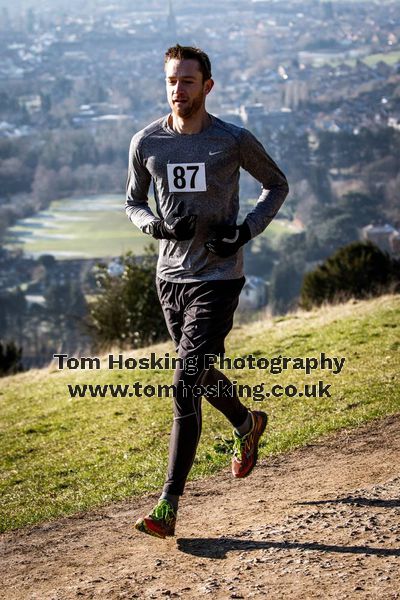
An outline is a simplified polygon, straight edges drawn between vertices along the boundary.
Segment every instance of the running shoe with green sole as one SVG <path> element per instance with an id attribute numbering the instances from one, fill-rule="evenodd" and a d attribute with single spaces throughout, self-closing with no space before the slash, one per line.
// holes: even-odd
<path id="1" fill-rule="evenodd" d="M 267 424 L 268 418 L 267 414 L 261 411 L 249 411 L 252 417 L 253 423 L 252 429 L 245 436 L 240 436 L 234 431 L 233 433 L 234 437 L 232 467 L 232 473 L 235 478 L 243 478 L 248 476 L 256 465 L 258 454 L 258 448 L 259 440 L 265 429 Z"/>
<path id="2" fill-rule="evenodd" d="M 150 514 L 137 520 L 135 524 L 135 528 L 140 531 L 147 534 L 164 539 L 168 536 L 174 536 L 175 532 L 176 518 L 176 512 L 170 503 L 166 499 L 161 499 Z"/>

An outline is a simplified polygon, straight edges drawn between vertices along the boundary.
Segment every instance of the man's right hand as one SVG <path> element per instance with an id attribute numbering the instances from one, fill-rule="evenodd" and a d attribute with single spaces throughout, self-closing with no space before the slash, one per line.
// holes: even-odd
<path id="1" fill-rule="evenodd" d="M 156 239 L 164 239 L 181 241 L 193 238 L 195 230 L 197 215 L 189 215 L 181 216 L 184 205 L 183 201 L 181 201 L 176 208 L 167 218 L 158 220 L 150 224 L 150 234 Z"/>

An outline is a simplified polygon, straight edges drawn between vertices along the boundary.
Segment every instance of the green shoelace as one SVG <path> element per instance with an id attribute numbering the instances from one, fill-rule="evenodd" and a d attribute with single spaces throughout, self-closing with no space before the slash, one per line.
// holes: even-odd
<path id="1" fill-rule="evenodd" d="M 173 521 L 176 517 L 176 515 L 173 508 L 168 501 L 163 499 L 159 501 L 159 502 L 154 509 L 151 514 L 152 517 L 158 520 L 164 520 L 166 524 L 168 524 Z"/>
<path id="2" fill-rule="evenodd" d="M 234 456 L 238 458 L 241 458 L 243 450 L 245 446 L 248 439 L 248 437 L 251 432 L 251 431 L 244 436 L 239 436 L 236 434 L 234 434 L 233 451 Z"/>

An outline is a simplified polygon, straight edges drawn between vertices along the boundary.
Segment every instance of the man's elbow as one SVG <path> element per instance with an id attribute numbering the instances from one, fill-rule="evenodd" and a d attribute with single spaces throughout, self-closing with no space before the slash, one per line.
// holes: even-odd
<path id="1" fill-rule="evenodd" d="M 285 197 L 288 195 L 289 191 L 289 186 L 287 178 L 284 175 L 281 184 L 280 184 L 282 191 L 285 195 Z"/>
<path id="2" fill-rule="evenodd" d="M 270 190 L 274 189 L 282 198 L 283 199 L 282 201 L 286 198 L 289 192 L 289 185 L 287 180 L 285 176 L 283 174 L 282 176 L 276 184 L 272 186 L 271 185 Z"/>

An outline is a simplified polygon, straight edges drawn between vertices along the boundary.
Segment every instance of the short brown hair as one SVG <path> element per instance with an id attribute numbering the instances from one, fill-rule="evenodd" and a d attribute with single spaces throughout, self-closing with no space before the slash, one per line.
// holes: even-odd
<path id="1" fill-rule="evenodd" d="M 203 81 L 209 80 L 212 76 L 211 71 L 211 63 L 209 58 L 207 54 L 199 48 L 190 46 L 181 46 L 177 43 L 175 46 L 171 47 L 166 51 L 165 56 L 164 64 L 166 64 L 169 60 L 174 59 L 182 60 L 183 59 L 190 59 L 195 60 L 198 62 L 200 69 L 203 75 Z"/>

